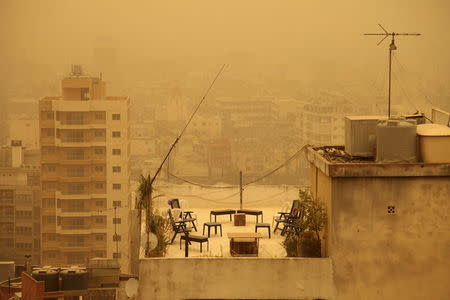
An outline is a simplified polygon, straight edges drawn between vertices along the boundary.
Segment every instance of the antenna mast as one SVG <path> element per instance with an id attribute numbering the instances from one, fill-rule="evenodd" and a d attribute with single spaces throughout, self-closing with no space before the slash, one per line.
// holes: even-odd
<path id="1" fill-rule="evenodd" d="M 382 25 L 378 24 L 380 28 L 385 32 L 383 33 L 367 33 L 363 34 L 366 35 L 385 36 L 376 44 L 379 45 L 389 36 L 393 37 L 389 46 L 389 77 L 388 98 L 388 118 L 390 118 L 391 114 L 391 65 L 392 51 L 397 50 L 397 48 L 395 44 L 395 36 L 407 36 L 405 35 L 414 36 L 419 36 L 422 34 L 418 33 L 397 33 L 395 32 L 389 33 Z"/>

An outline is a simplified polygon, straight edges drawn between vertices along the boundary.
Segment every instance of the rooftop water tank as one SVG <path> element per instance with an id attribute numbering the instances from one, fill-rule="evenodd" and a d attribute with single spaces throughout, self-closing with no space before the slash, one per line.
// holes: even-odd
<path id="1" fill-rule="evenodd" d="M 448 126 L 437 124 L 422 124 L 417 126 L 417 133 L 419 140 L 419 148 L 420 156 L 423 162 L 430 163 L 450 163 L 450 129 Z"/>
<path id="2" fill-rule="evenodd" d="M 61 271 L 62 286 L 61 287 L 62 290 L 83 290 L 88 288 L 88 275 L 87 271 L 79 268 L 75 268 L 77 269 L 69 269 Z"/>
<path id="3" fill-rule="evenodd" d="M 40 281 L 44 281 L 45 283 L 45 292 L 58 291 L 59 289 L 59 274 L 57 270 L 47 269 L 42 269 L 37 269 L 33 271 L 32 272 L 32 276 L 35 280 Z"/>
<path id="4" fill-rule="evenodd" d="M 391 119 L 379 122 L 376 128 L 376 162 L 417 162 L 417 145 L 416 126 L 415 121 L 407 121 L 404 119 Z"/>

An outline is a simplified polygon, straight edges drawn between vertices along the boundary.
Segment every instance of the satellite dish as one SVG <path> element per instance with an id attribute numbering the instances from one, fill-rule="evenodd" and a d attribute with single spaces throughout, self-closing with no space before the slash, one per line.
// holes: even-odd
<path id="1" fill-rule="evenodd" d="M 149 249 L 152 250 L 156 248 L 158 243 L 157 235 L 151 232 L 149 234 Z M 146 233 L 141 236 L 141 242 L 140 244 L 141 248 L 145 249 L 147 245 L 147 235 Z"/>
<path id="2" fill-rule="evenodd" d="M 125 287 L 125 292 L 128 298 L 134 297 L 137 293 L 138 289 L 138 280 L 135 279 L 135 278 L 131 278 L 126 282 Z"/>

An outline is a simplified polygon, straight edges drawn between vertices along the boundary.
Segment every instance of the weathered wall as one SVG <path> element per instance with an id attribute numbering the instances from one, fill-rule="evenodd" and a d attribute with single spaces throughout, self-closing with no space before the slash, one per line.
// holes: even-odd
<path id="1" fill-rule="evenodd" d="M 313 299 L 317 298 L 324 299 L 334 299 L 331 262 L 328 258 L 305 259 L 279 258 L 270 259 L 256 258 L 170 258 L 141 259 L 140 268 L 139 299 L 171 300 L 192 299 Z"/>
<path id="2" fill-rule="evenodd" d="M 332 182 L 332 229 L 329 253 L 332 258 L 337 299 L 409 299 L 450 299 L 450 286 L 448 282 L 450 275 L 450 215 L 450 181 L 449 177 L 333 177 Z M 396 214 L 388 214 L 388 206 L 395 206 Z"/>

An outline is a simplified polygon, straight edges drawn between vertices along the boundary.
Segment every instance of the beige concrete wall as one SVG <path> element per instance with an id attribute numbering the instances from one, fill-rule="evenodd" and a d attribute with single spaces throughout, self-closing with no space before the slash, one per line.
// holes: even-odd
<path id="1" fill-rule="evenodd" d="M 290 258 L 278 259 L 236 258 L 219 258 L 157 259 L 141 259 L 139 269 L 140 273 L 138 299 L 172 300 L 191 299 L 326 299 L 335 299 L 332 281 L 332 272 L 331 261 L 326 258 L 294 259 Z"/>
<path id="2" fill-rule="evenodd" d="M 337 299 L 409 299 L 450 299 L 450 286 L 448 282 L 450 275 L 450 261 L 448 257 L 450 250 L 450 204 L 450 177 L 372 177 L 360 178 L 356 177 L 336 178 L 332 179 L 332 225 L 333 231 L 331 236 L 330 255 L 332 259 Z M 389 205 L 395 206 L 396 213 L 390 216 L 386 210 Z"/>

